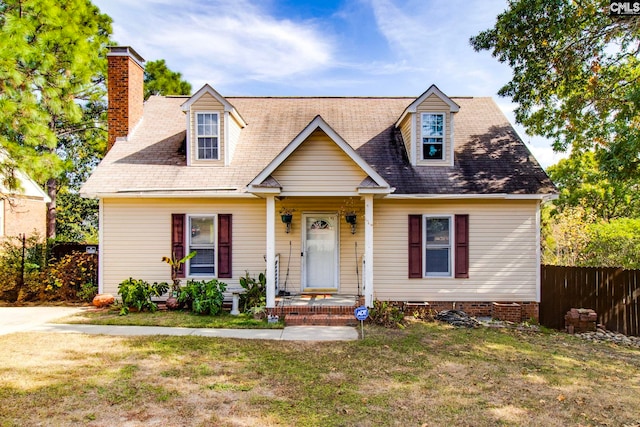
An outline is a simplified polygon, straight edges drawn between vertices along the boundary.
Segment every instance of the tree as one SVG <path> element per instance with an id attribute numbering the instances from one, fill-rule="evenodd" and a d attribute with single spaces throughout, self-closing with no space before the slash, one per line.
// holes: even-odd
<path id="1" fill-rule="evenodd" d="M 0 0 L 0 112 L 0 145 L 8 155 L 1 169 L 21 168 L 39 182 L 46 183 L 47 191 L 52 201 L 48 207 L 47 224 L 47 237 L 55 237 L 56 209 L 56 198 L 61 179 L 76 166 L 75 150 L 85 143 L 91 145 L 93 150 L 103 150 L 104 136 L 95 138 L 99 115 L 93 107 L 105 96 L 104 81 L 106 66 L 105 57 L 111 31 L 111 19 L 87 0 L 68 0 L 64 2 L 53 0 Z"/>
<path id="2" fill-rule="evenodd" d="M 586 214 L 607 221 L 617 218 L 630 217 L 640 217 L 640 185 L 639 178 L 617 179 L 611 179 L 602 172 L 598 160 L 593 151 L 573 152 L 569 157 L 548 168 L 547 172 L 560 191 L 559 198 L 553 202 L 557 211 L 562 211 L 568 208 L 581 207 Z"/>
<path id="3" fill-rule="evenodd" d="M 510 0 L 508 9 L 497 17 L 495 26 L 471 38 L 470 42 L 476 51 L 488 50 L 501 62 L 509 64 L 513 71 L 513 78 L 498 91 L 501 96 L 510 96 L 518 105 L 515 111 L 516 120 L 525 126 L 528 133 L 553 138 L 556 151 L 594 149 L 602 165 L 612 177 L 640 176 L 640 61 L 640 17 L 609 17 L 609 0 Z"/>
<path id="4" fill-rule="evenodd" d="M 99 227 L 98 213 L 99 209 L 98 200 L 83 198 L 76 192 L 68 191 L 68 188 L 62 188 L 58 195 L 56 230 L 56 239 L 60 241 L 71 242 L 98 243 L 98 225 Z"/>
<path id="5" fill-rule="evenodd" d="M 191 85 L 182 79 L 181 73 L 172 71 L 167 67 L 164 59 L 154 61 L 150 61 L 145 64 L 144 79 L 144 98 L 147 99 L 152 95 L 189 95 L 191 91 Z"/>
<path id="6" fill-rule="evenodd" d="M 601 222 L 596 224 L 592 224 L 589 228 L 590 239 L 584 252 L 586 256 L 584 257 L 583 266 L 599 267 L 621 267 L 629 269 L 636 269 L 640 268 L 640 260 L 637 255 L 640 251 L 640 219 L 620 218 L 607 222 Z"/>
<path id="7" fill-rule="evenodd" d="M 594 217 L 585 213 L 582 207 L 570 207 L 560 212 L 553 212 L 553 206 L 545 205 L 542 210 L 541 216 L 542 228 L 541 233 L 542 263 L 552 265 L 578 266 L 583 265 L 586 248 L 590 242 L 589 228 L 594 221 Z"/>

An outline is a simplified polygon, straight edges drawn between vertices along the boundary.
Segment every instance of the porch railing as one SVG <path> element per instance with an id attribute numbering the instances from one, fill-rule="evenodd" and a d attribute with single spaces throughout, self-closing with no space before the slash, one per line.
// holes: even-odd
<path id="1" fill-rule="evenodd" d="M 280 254 L 276 254 L 275 257 L 275 290 L 276 296 L 280 291 L 279 287 L 279 283 L 280 263 Z"/>

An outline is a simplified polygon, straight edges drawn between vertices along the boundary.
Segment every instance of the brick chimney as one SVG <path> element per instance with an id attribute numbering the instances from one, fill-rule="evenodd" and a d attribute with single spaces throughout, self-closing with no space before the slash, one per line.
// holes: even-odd
<path id="1" fill-rule="evenodd" d="M 111 47 L 107 55 L 108 65 L 108 77 L 107 81 L 108 97 L 108 151 L 113 146 L 117 139 L 128 137 L 142 117 L 144 97 L 143 87 L 144 75 L 144 59 L 130 47 Z"/>

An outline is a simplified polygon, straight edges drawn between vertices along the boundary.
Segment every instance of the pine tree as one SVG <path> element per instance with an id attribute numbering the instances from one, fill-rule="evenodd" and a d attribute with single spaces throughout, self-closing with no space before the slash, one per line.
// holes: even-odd
<path id="1" fill-rule="evenodd" d="M 19 167 L 41 183 L 46 183 L 47 191 L 52 200 L 48 207 L 47 224 L 47 238 L 55 237 L 56 209 L 57 193 L 68 172 L 76 169 L 77 158 L 74 154 L 81 146 L 86 151 L 104 151 L 106 136 L 97 129 L 100 122 L 100 109 L 95 108 L 105 97 L 106 52 L 111 32 L 111 19 L 88 0 L 0 0 L 0 102 L 0 144 L 6 155 L 0 167 L 4 172 Z"/>
<path id="2" fill-rule="evenodd" d="M 180 73 L 171 71 L 167 66 L 164 59 L 154 61 L 150 61 L 145 64 L 144 81 L 144 98 L 147 99 L 152 95 L 189 95 L 191 91 L 191 85 L 187 82 L 183 80 Z"/>

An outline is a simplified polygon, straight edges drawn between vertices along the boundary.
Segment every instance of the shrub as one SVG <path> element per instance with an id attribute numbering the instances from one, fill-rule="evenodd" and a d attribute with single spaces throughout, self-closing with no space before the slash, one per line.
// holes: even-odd
<path id="1" fill-rule="evenodd" d="M 80 286 L 80 290 L 76 294 L 78 299 L 87 302 L 92 302 L 94 298 L 98 292 L 98 285 L 93 283 L 85 283 Z"/>
<path id="2" fill-rule="evenodd" d="M 90 302 L 97 291 L 97 281 L 98 259 L 97 255 L 77 252 L 65 256 L 58 260 L 50 260 L 47 264 L 47 245 L 41 242 L 39 236 L 35 235 L 23 241 L 18 237 L 9 237 L 4 241 L 0 250 L 0 300 L 15 301 L 29 301 L 33 300 L 48 301 L 57 300 L 74 301 L 80 299 Z"/>
<path id="3" fill-rule="evenodd" d="M 47 269 L 49 280 L 46 289 L 54 299 L 69 300 L 75 300 L 79 299 L 90 302 L 97 292 L 97 277 L 98 259 L 97 255 L 80 252 L 75 252 L 61 258 L 59 261 L 52 262 Z M 95 292 L 90 289 L 95 286 Z"/>
<path id="4" fill-rule="evenodd" d="M 42 272 L 46 265 L 46 248 L 39 236 L 35 235 L 24 240 L 24 249 L 22 239 L 18 237 L 7 237 L 3 243 L 0 252 L 0 299 L 13 302 L 18 301 L 26 301 L 38 298 L 42 290 Z"/>
<path id="5" fill-rule="evenodd" d="M 169 284 L 165 282 L 149 284 L 148 282 L 138 279 L 129 278 L 118 285 L 118 293 L 122 298 L 122 307 L 120 313 L 122 315 L 128 314 L 131 308 L 135 308 L 139 311 L 143 311 L 147 310 L 153 312 L 157 311 L 157 305 L 152 301 L 152 297 L 158 297 L 167 292 L 169 288 Z"/>
<path id="6" fill-rule="evenodd" d="M 239 305 L 242 312 L 250 312 L 252 309 L 266 306 L 266 277 L 264 273 L 260 273 L 257 280 L 250 276 L 247 271 L 245 276 L 239 279 L 240 284 L 244 290 L 239 299 Z"/>
<path id="7" fill-rule="evenodd" d="M 393 303 L 388 301 L 383 301 L 375 300 L 373 306 L 369 311 L 369 317 L 374 324 L 380 325 L 389 328 L 402 328 L 403 326 L 404 314 L 400 307 Z"/>
<path id="8" fill-rule="evenodd" d="M 208 281 L 203 280 L 201 281 L 189 280 L 186 286 L 182 287 L 178 296 L 179 303 L 190 306 L 192 311 L 197 314 L 202 314 L 217 315 L 222 311 L 222 307 L 224 300 L 224 292 L 227 286 L 224 282 L 219 282 L 216 278 Z"/>
<path id="9" fill-rule="evenodd" d="M 430 308 L 426 307 L 417 307 L 411 310 L 411 314 L 415 320 L 428 321 L 430 322 L 435 320 L 435 316 L 437 312 Z"/>

